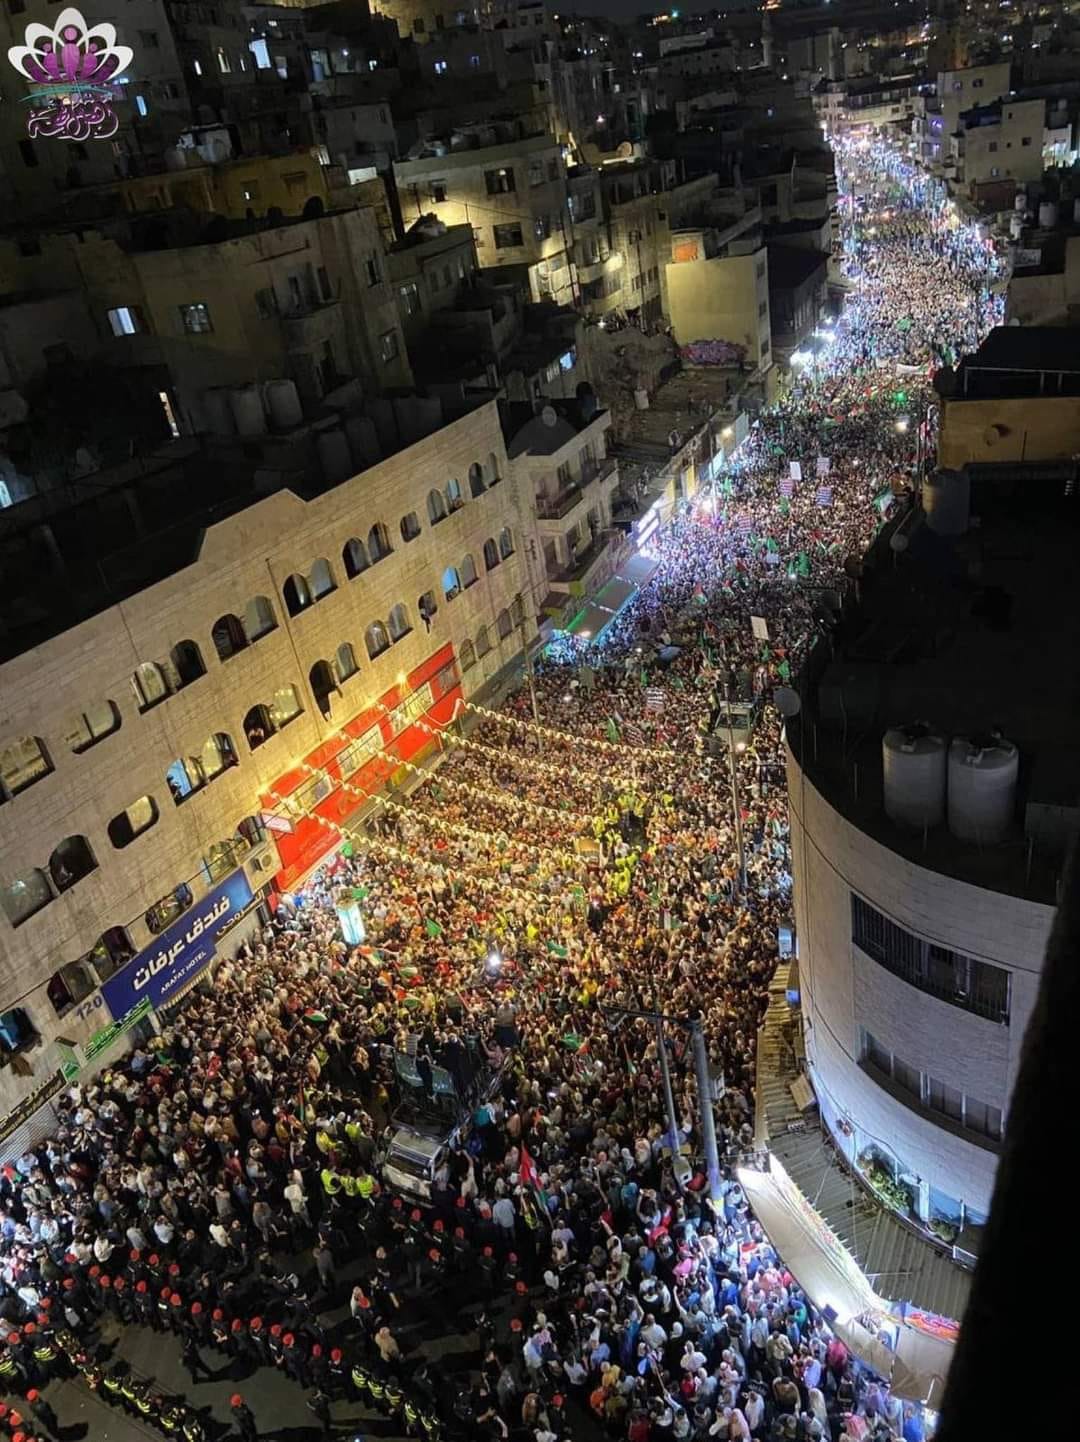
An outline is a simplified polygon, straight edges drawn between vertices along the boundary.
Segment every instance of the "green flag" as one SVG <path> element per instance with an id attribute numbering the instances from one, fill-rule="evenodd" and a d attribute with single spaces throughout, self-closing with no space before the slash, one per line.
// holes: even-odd
<path id="1" fill-rule="evenodd" d="M 352 889 L 352 899 L 358 902 L 364 900 L 368 894 L 368 887 L 357 887 Z"/>
<path id="2" fill-rule="evenodd" d="M 441 925 L 432 919 L 426 919 L 424 924 L 427 935 L 433 938 L 443 935 L 443 929 Z"/>
<path id="3" fill-rule="evenodd" d="M 810 573 L 810 560 L 808 554 L 804 551 L 799 553 L 796 565 L 798 575 L 802 577 L 807 577 Z"/>
<path id="4" fill-rule="evenodd" d="M 567 948 L 552 940 L 547 941 L 547 949 L 549 953 L 561 958 L 565 958 L 568 954 Z"/>
<path id="5" fill-rule="evenodd" d="M 786 684 L 790 679 L 791 672 L 789 664 L 785 659 L 778 664 L 778 671 L 781 678 Z"/>
<path id="6" fill-rule="evenodd" d="M 613 718 L 608 717 L 605 724 L 608 738 L 611 742 L 617 744 L 620 740 L 620 734 L 617 726 Z"/>

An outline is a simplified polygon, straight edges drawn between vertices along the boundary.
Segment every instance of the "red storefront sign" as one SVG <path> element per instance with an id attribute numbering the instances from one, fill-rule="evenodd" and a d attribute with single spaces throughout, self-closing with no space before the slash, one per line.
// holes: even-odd
<path id="1" fill-rule="evenodd" d="M 290 817 L 292 832 L 272 829 L 281 864 L 274 883 L 279 890 L 288 891 L 326 856 L 340 840 L 338 827 L 362 805 L 362 799 L 378 792 L 401 763 L 411 761 L 433 741 L 427 727 L 437 731 L 451 724 L 462 693 L 452 644 L 447 644 L 411 672 L 404 682 L 383 693 L 377 705 L 362 711 L 341 726 L 338 734 L 305 756 L 303 765 L 283 774 L 260 799 L 264 808 Z"/>

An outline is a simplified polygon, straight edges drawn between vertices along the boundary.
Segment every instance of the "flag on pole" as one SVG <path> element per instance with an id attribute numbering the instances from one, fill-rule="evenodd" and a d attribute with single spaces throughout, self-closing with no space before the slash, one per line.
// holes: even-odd
<path id="1" fill-rule="evenodd" d="M 435 938 L 443 935 L 443 928 L 439 923 L 432 919 L 426 919 L 424 923 L 426 933 L 430 937 Z"/>
<path id="2" fill-rule="evenodd" d="M 535 1162 L 523 1141 L 519 1150 L 518 1176 L 521 1184 L 531 1190 L 542 1209 L 544 1216 L 550 1226 L 551 1218 L 548 1195 L 541 1184 Z"/>
<path id="3" fill-rule="evenodd" d="M 605 722 L 607 734 L 609 741 L 617 745 L 620 740 L 620 736 L 618 728 L 614 720 L 609 715 Z"/>

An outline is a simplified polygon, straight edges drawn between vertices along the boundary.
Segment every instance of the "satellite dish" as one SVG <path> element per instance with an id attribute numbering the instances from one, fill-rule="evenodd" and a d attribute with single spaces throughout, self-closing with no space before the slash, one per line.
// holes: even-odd
<path id="1" fill-rule="evenodd" d="M 782 716 L 786 718 L 791 718 L 799 714 L 801 707 L 801 699 L 795 690 L 786 686 L 782 686 L 775 689 L 773 695 L 773 703 Z"/>
<path id="2" fill-rule="evenodd" d="M 549 405 L 545 405 L 541 410 L 540 417 L 543 424 L 551 429 L 556 426 L 558 419 L 557 413 L 553 407 Z"/>

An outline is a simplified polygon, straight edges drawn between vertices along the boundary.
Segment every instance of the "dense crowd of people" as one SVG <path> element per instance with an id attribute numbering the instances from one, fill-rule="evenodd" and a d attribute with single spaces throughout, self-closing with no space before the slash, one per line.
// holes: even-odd
<path id="1" fill-rule="evenodd" d="M 63 1095 L 59 1131 L 0 1173 L 5 1339 L 0 1335 L 1 1434 L 35 1439 L 56 1431 L 42 1386 L 75 1370 L 108 1401 L 189 1442 L 208 1434 L 197 1391 L 211 1348 L 240 1370 L 273 1366 L 307 1391 L 315 1422 L 328 1433 L 342 1397 L 395 1418 L 398 1432 L 433 1438 L 779 1439 L 922 1442 L 925 1417 L 849 1356 L 752 1218 L 729 1165 L 750 1142 L 756 1044 L 791 888 L 779 718 L 770 697 L 796 678 L 825 594 L 843 587 L 882 518 L 910 486 L 928 418 L 930 369 L 970 347 L 996 316 L 993 252 L 930 198 L 917 176 L 887 150 L 839 143 L 843 261 L 852 293 L 826 346 L 657 546 L 657 573 L 596 642 L 555 649 L 534 676 L 541 726 L 524 691 L 472 728 L 445 733 L 440 767 L 406 804 L 384 802 L 377 820 L 200 991 L 120 1065 Z M 445 1121 L 447 1144 L 416 1193 L 389 1184 L 380 1164 L 391 1115 Z M 181 1399 L 125 1367 L 123 1337 L 134 1326 L 177 1335 L 193 1386 Z M 687 1022 L 698 1022 L 706 1037 L 724 1174 L 710 1195 Z M 755 723 L 737 757 L 738 818 L 728 788 L 724 696 L 742 703 Z M 416 1320 L 443 1316 L 472 1349 L 460 1366 L 411 1335 Z M 344 893 L 360 904 L 365 942 L 346 944 L 334 905 Z M 260 1421 L 238 1391 L 231 1421 L 245 1442 L 259 1435 Z M 663 1059 L 672 1075 L 674 1117 L 664 1107 Z M 716 749 L 701 739 L 718 717 Z"/>

